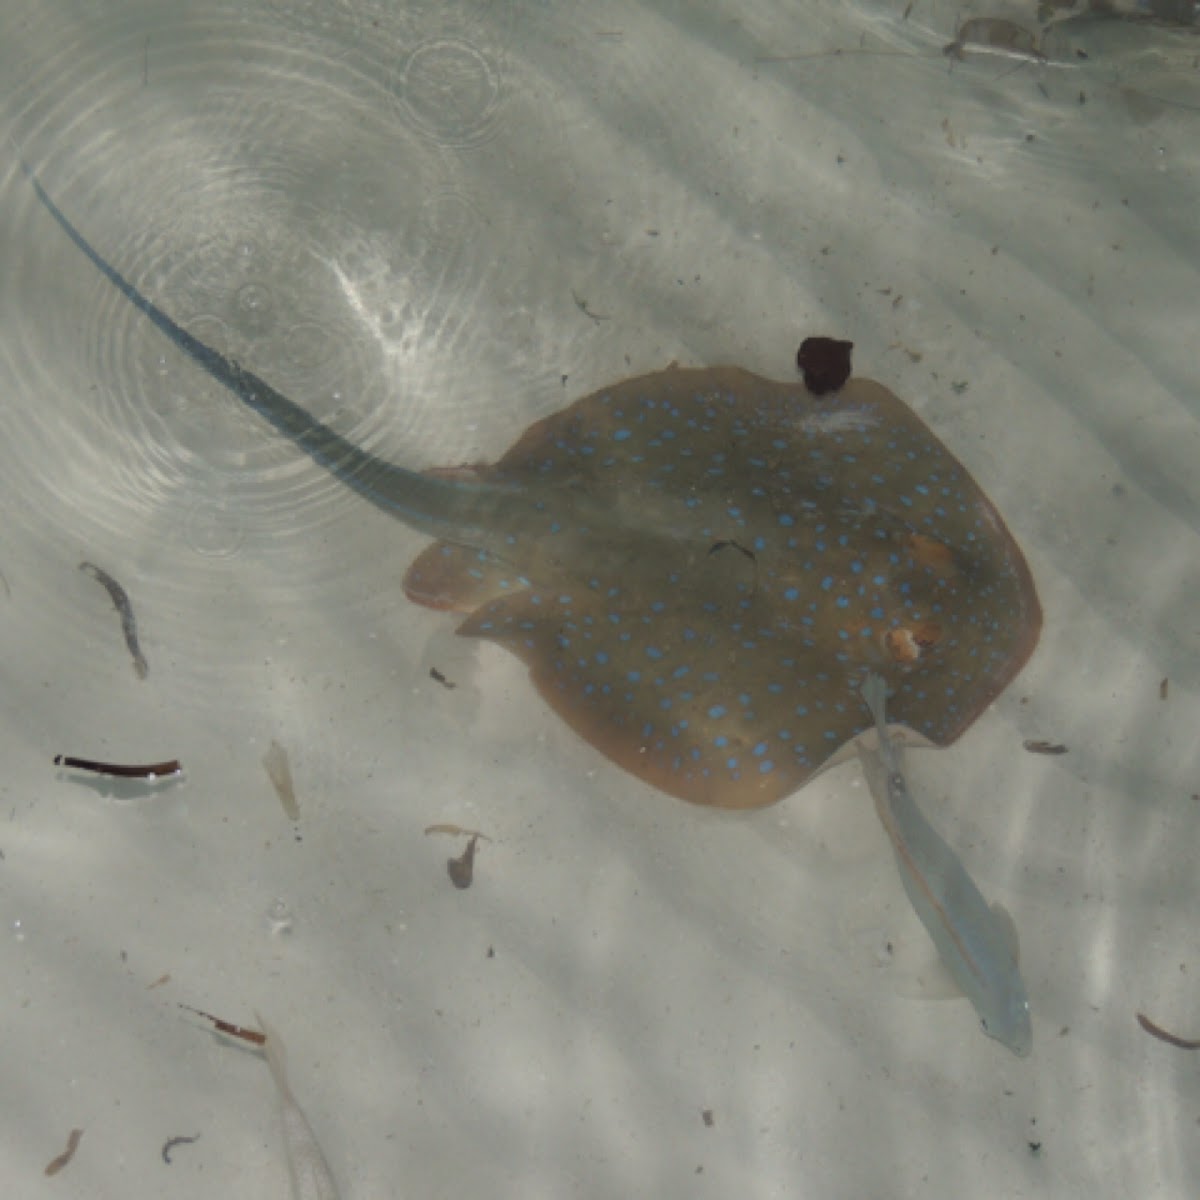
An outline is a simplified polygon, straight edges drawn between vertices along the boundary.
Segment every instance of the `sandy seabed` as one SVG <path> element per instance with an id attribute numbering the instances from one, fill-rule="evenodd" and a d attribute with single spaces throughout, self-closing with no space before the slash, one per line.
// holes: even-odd
<path id="1" fill-rule="evenodd" d="M 993 16 L 1036 27 L 1035 6 L 930 3 L 544 4 L 223 3 L 50 6 L 17 0 L 0 17 L 0 246 L 0 672 L 0 971 L 3 995 L 0 1187 L 5 1195 L 145 1198 L 288 1194 L 278 1102 L 262 1057 L 178 1006 L 252 1026 L 261 1010 L 288 1042 L 293 1085 L 346 1197 L 1177 1197 L 1197 1191 L 1200 1078 L 1195 1055 L 1144 1033 L 1137 1012 L 1186 1037 L 1200 1036 L 1197 838 L 1200 834 L 1200 428 L 1196 362 L 1200 84 L 1194 35 L 1120 22 L 1072 22 L 1048 33 L 1042 58 L 942 54 L 962 19 Z M 1034 1017 L 1034 1053 L 1021 1061 L 981 1034 L 967 1002 L 943 996 L 856 763 L 836 767 L 773 808 L 742 814 L 697 809 L 657 794 L 603 760 L 544 709 L 516 659 L 454 636 L 454 618 L 407 603 L 399 580 L 423 539 L 365 505 L 247 416 L 112 290 L 48 220 L 19 169 L 16 144 L 91 240 L 179 320 L 383 457 L 419 467 L 494 459 L 533 421 L 611 380 L 665 366 L 729 363 L 788 379 L 800 338 L 819 331 L 855 341 L 855 368 L 905 398 L 986 489 L 1027 555 L 1046 615 L 1028 668 L 954 747 L 909 755 L 912 788 L 980 885 L 1015 917 Z M 185 775 L 150 787 L 56 769 L 55 753 L 131 761 L 180 758 Z M 107 569 L 130 593 L 149 673 L 134 673 L 112 604 L 79 562 Z M 289 820 L 261 763 L 272 740 L 287 748 L 300 815 Z M 444 864 L 466 844 L 433 824 L 482 830 L 471 889 L 453 888 Z M 84 1132 L 72 1161 L 43 1178 L 73 1128 Z M 1065 745 L 1063 755 L 1027 754 L 1026 740 Z"/>

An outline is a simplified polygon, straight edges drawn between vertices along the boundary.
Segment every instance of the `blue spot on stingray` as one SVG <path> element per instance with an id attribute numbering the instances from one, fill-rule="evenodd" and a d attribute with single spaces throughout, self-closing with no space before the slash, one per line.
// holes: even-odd
<path id="1" fill-rule="evenodd" d="M 641 677 L 639 671 L 635 670 L 628 671 L 626 677 L 628 682 L 635 683 L 639 682 Z"/>
<path id="2" fill-rule="evenodd" d="M 604 665 L 608 663 L 609 659 L 607 653 L 601 651 L 596 653 L 594 657 L 597 664 Z"/>
<path id="3" fill-rule="evenodd" d="M 768 759 L 764 759 L 759 764 L 759 771 L 763 774 L 769 773 L 774 770 L 774 763 Z"/>
<path id="4" fill-rule="evenodd" d="M 778 523 L 784 527 L 790 527 L 795 524 L 794 517 L 789 514 L 781 514 L 778 518 Z"/>
<path id="5" fill-rule="evenodd" d="M 783 594 L 785 599 L 789 601 L 796 601 L 799 597 L 799 590 L 794 587 L 788 587 Z"/>
<path id="6" fill-rule="evenodd" d="M 653 660 L 657 660 L 663 658 L 663 653 L 661 649 L 655 646 L 646 646 L 645 653 L 647 657 Z"/>
<path id="7" fill-rule="evenodd" d="M 708 716 L 712 719 L 719 719 L 726 715 L 726 709 L 721 705 L 712 705 L 708 711 Z"/>
<path id="8" fill-rule="evenodd" d="M 728 738 L 724 735 L 718 735 L 714 740 L 714 745 L 721 749 L 728 744 Z"/>
<path id="9" fill-rule="evenodd" d="M 615 430 L 612 436 L 613 440 L 619 442 L 629 439 L 632 435 L 630 430 L 624 428 L 620 428 Z"/>

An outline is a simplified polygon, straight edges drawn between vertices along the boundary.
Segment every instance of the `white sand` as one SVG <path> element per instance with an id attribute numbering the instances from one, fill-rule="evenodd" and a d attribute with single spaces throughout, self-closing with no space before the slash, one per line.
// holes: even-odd
<path id="1" fill-rule="evenodd" d="M 192 1197 L 285 1195 L 283 1144 L 266 1066 L 176 1007 L 184 1002 L 244 1024 L 267 1011 L 290 1046 L 291 1081 L 347 1197 L 847 1197 L 1186 1196 L 1200 1177 L 1200 1062 L 1138 1029 L 1135 1012 L 1199 1037 L 1200 426 L 1197 395 L 1200 121 L 1195 39 L 1103 25 L 1060 35 L 1051 66 L 942 57 L 965 4 L 825 3 L 431 5 L 410 15 L 342 2 L 124 6 L 121 16 L 15 0 L 0 18 L 3 123 L 91 239 L 177 315 L 386 456 L 419 466 L 496 456 L 529 422 L 609 380 L 666 364 L 731 362 L 786 378 L 800 337 L 818 331 L 854 339 L 856 368 L 902 394 L 985 486 L 1028 555 L 1045 609 L 1045 633 L 1027 671 L 955 747 L 909 756 L 923 807 L 1019 927 L 1035 1025 L 1035 1053 L 1021 1062 L 979 1033 L 971 1007 L 926 985 L 931 952 L 908 906 L 856 764 L 839 767 L 772 809 L 746 815 L 699 811 L 651 792 L 602 760 L 542 709 L 514 659 L 453 637 L 453 619 L 405 603 L 398 580 L 423 541 L 341 491 L 242 413 L 109 289 L 38 208 L 9 148 L 0 158 L 0 635 L 1 1193 L 6 1196 Z M 55 772 L 56 751 L 120 759 L 181 757 L 187 781 L 150 795 Z M 135 679 L 108 599 L 76 566 L 86 557 L 121 578 L 137 607 L 150 677 Z M 463 840 L 422 834 L 435 821 L 484 830 L 471 891 L 454 890 L 443 865 Z M 301 813 L 298 842 L 260 763 L 273 738 L 288 749 Z M 75 1126 L 86 1131 L 74 1161 L 50 1182 L 41 1175 Z M 1062 757 L 1025 754 L 1026 738 L 1066 743 Z M 1031 19 L 1032 3 L 972 12 Z M 165 1166 L 162 1143 L 200 1133 Z"/>

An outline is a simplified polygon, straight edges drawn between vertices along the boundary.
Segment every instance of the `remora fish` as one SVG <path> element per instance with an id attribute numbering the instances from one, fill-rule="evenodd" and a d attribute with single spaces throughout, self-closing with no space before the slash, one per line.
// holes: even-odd
<path id="1" fill-rule="evenodd" d="M 892 843 L 904 888 L 915 910 L 930 935 L 945 966 L 976 1009 L 984 1031 L 1021 1057 L 1028 1055 L 1033 1043 L 1027 992 L 1018 967 L 1016 933 L 1010 917 L 1000 905 L 989 907 L 958 857 L 921 812 L 907 789 L 896 744 L 889 738 L 885 714 L 886 684 L 880 675 L 871 672 L 862 686 L 862 695 L 875 721 L 879 742 L 877 751 L 857 745 L 880 819 Z"/>

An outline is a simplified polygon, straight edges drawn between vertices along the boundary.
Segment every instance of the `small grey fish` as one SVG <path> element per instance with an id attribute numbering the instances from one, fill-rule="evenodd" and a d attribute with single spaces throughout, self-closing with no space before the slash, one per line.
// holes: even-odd
<path id="1" fill-rule="evenodd" d="M 148 664 L 140 648 L 138 640 L 136 622 L 128 594 L 119 582 L 107 572 L 90 562 L 84 561 L 79 564 L 79 569 L 92 577 L 106 589 L 120 617 L 126 645 L 132 657 L 134 670 L 139 679 L 145 679 L 148 673 Z"/>
<path id="2" fill-rule="evenodd" d="M 892 843 L 905 891 L 953 978 L 975 1007 L 984 1031 L 1021 1057 L 1028 1055 L 1033 1043 L 1027 991 L 1018 967 L 1015 929 L 1009 915 L 998 905 L 989 907 L 957 855 L 926 819 L 908 791 L 897 748 L 888 735 L 885 713 L 886 684 L 882 677 L 871 672 L 862 687 L 862 695 L 875 720 L 879 743 L 877 752 L 857 746 L 880 819 Z"/>

